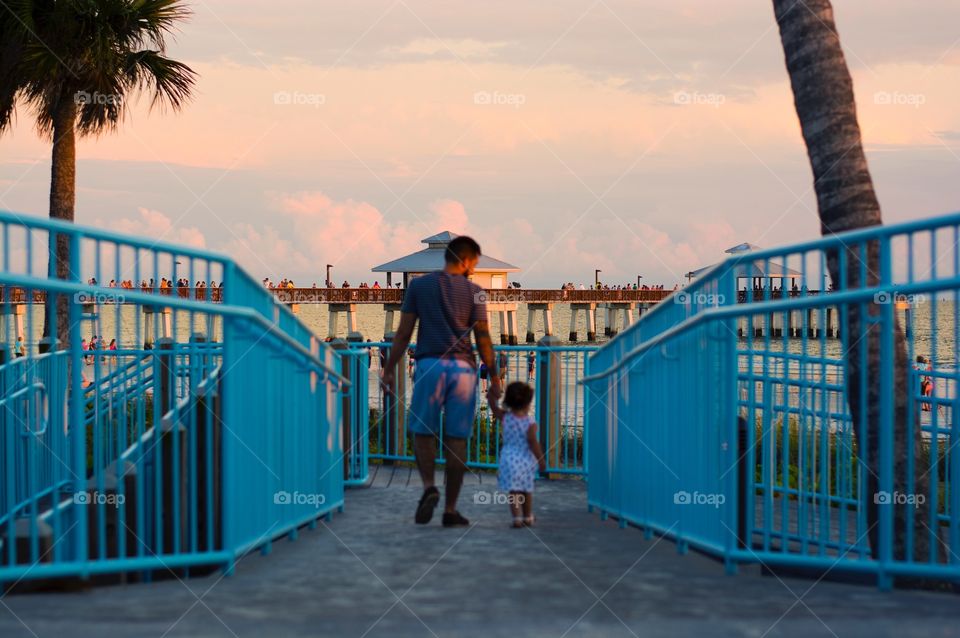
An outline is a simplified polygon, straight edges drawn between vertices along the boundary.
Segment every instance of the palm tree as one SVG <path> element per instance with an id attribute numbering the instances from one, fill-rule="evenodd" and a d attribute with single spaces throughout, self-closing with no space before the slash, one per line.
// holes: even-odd
<path id="1" fill-rule="evenodd" d="M 181 0 L 1 0 L 0 5 L 0 133 L 12 127 L 18 104 L 28 106 L 33 115 L 39 134 L 53 142 L 49 215 L 54 219 L 73 221 L 75 202 L 75 137 L 115 130 L 126 111 L 128 99 L 144 91 L 152 97 L 151 106 L 168 106 L 178 111 L 190 97 L 196 75 L 188 66 L 165 56 L 165 37 L 190 13 Z M 50 275 L 64 280 L 80 276 L 70 271 L 69 239 L 60 233 L 50 237 Z M 57 337 L 65 348 L 69 344 L 68 299 L 59 294 L 54 314 L 52 301 L 47 302 L 43 335 L 50 336 L 55 321 Z"/>
<path id="2" fill-rule="evenodd" d="M 852 81 L 842 50 L 830 0 L 773 0 L 796 108 L 813 173 L 822 235 L 829 236 L 848 230 L 882 224 L 881 212 L 862 145 Z M 866 465 L 867 483 L 865 492 L 870 544 L 875 555 L 879 550 L 879 518 L 874 496 L 878 491 L 880 410 L 885 401 L 893 401 L 894 434 L 893 457 L 895 491 L 928 494 L 928 481 L 920 466 L 923 444 L 919 426 L 910 435 L 909 369 L 904 333 L 896 322 L 893 327 L 895 380 L 895 397 L 880 396 L 881 340 L 891 336 L 884 333 L 880 323 L 866 320 L 880 315 L 880 307 L 874 304 L 850 304 L 841 312 L 844 318 L 846 385 L 849 407 L 855 426 L 859 455 Z M 837 289 L 854 289 L 878 285 L 880 268 L 878 241 L 870 241 L 827 252 L 827 268 Z M 913 560 L 930 561 L 930 530 L 925 526 L 930 514 L 925 503 L 913 513 Z M 895 507 L 892 558 L 907 560 L 908 507 Z M 907 476 L 907 459 L 912 455 L 918 469 L 914 477 Z M 920 424 L 919 415 L 914 414 L 913 423 Z"/>

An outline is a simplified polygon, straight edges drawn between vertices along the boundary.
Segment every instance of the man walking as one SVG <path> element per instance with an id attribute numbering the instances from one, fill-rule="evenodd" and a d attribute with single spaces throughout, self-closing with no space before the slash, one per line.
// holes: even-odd
<path id="1" fill-rule="evenodd" d="M 476 403 L 476 364 L 470 341 L 472 330 L 481 359 L 491 372 L 487 400 L 494 407 L 503 392 L 496 369 L 482 289 L 469 281 L 481 254 L 479 243 L 468 237 L 459 235 L 446 246 L 444 269 L 415 278 L 408 284 L 401 309 L 400 323 L 391 345 L 389 358 L 383 369 L 383 383 L 388 389 L 393 387 L 395 369 L 409 342 L 418 318 L 419 326 L 414 357 L 417 363 L 407 428 L 414 436 L 414 448 L 417 465 L 424 487 L 415 515 L 415 523 L 428 524 L 439 501 L 439 491 L 433 482 L 442 410 L 445 416 L 442 442 L 446 459 L 446 483 L 445 504 L 442 523 L 446 527 L 469 525 L 469 521 L 457 511 L 456 505 L 464 474 L 467 442 L 472 433 Z"/>

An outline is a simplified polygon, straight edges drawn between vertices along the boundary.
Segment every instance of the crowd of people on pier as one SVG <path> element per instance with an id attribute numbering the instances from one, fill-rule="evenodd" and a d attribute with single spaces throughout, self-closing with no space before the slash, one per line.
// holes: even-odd
<path id="1" fill-rule="evenodd" d="M 563 290 L 601 290 L 605 291 L 634 290 L 665 290 L 665 286 L 661 284 L 657 285 L 617 284 L 613 285 L 600 283 L 588 286 L 582 283 L 578 286 L 572 282 L 566 282 L 559 288 Z M 391 286 L 375 281 L 371 284 L 363 281 L 355 286 L 345 279 L 339 287 L 343 289 L 353 288 L 364 289 L 401 288 L 402 284 L 398 282 Z M 266 277 L 261 281 L 264 288 L 272 290 L 280 289 L 297 288 L 292 279 L 284 278 L 278 283 L 273 282 L 270 278 Z M 333 281 L 327 281 L 324 286 L 319 286 L 315 281 L 310 288 L 316 289 L 320 287 L 331 289 L 338 287 Z M 513 287 L 520 288 L 519 284 L 513 281 Z M 681 287 L 677 283 L 672 290 L 677 290 Z"/>
<path id="2" fill-rule="evenodd" d="M 264 288 L 272 290 L 279 289 L 297 288 L 292 279 L 283 278 L 279 283 L 275 283 L 267 277 L 262 280 Z M 365 282 L 361 282 L 356 288 L 361 289 L 379 289 L 387 287 L 386 285 L 382 286 L 377 280 L 371 285 Z M 338 287 L 331 281 L 327 281 L 323 288 L 333 289 Z M 340 288 L 351 288 L 353 287 L 348 280 L 344 280 Z M 315 281 L 310 288 L 317 289 L 318 285 Z M 401 288 L 401 283 L 397 282 L 394 287 L 398 289 Z"/>
<path id="3" fill-rule="evenodd" d="M 92 352 L 100 350 L 108 350 L 113 351 L 117 350 L 117 344 L 116 339 L 111 339 L 109 343 L 104 347 L 105 340 L 103 336 L 98 336 L 93 334 L 88 342 L 87 338 L 82 339 L 81 346 L 81 350 L 87 352 Z M 84 356 L 84 363 L 91 363 L 93 356 Z"/>
<path id="4" fill-rule="evenodd" d="M 142 291 L 157 290 L 188 289 L 192 287 L 196 289 L 217 288 L 223 288 L 222 282 L 197 280 L 192 286 L 189 280 L 185 278 L 180 278 L 175 282 L 171 279 L 163 278 L 157 283 L 154 278 L 141 280 L 139 287 Z M 119 280 L 111 279 L 107 285 L 108 288 L 131 289 L 137 288 L 133 280 Z M 87 279 L 87 284 L 94 286 L 98 285 L 98 280 L 94 277 Z"/>
<path id="5" fill-rule="evenodd" d="M 616 285 L 604 284 L 601 281 L 589 287 L 582 283 L 578 287 L 572 282 L 568 282 L 561 285 L 561 290 L 637 290 L 664 290 L 665 288 L 663 284 L 650 286 L 645 284 L 639 286 L 635 283 L 631 284 Z M 679 290 L 679 284 L 674 286 L 673 290 Z"/>

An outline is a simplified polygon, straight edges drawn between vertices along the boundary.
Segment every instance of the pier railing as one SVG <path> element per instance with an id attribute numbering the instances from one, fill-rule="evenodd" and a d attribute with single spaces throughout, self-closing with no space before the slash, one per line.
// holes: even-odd
<path id="1" fill-rule="evenodd" d="M 848 233 L 798 245 L 733 257 L 711 270 L 599 350 L 588 362 L 589 504 L 627 524 L 674 538 L 681 552 L 691 546 L 723 558 L 732 571 L 739 562 L 808 569 L 826 573 L 869 573 L 885 588 L 901 577 L 960 580 L 960 424 L 957 420 L 960 328 L 960 215 Z M 799 295 L 776 295 L 768 290 L 746 299 L 737 292 L 737 279 L 754 263 L 798 270 Z M 806 329 L 813 322 L 824 327 L 829 313 L 839 313 L 840 341 Z M 745 323 L 764 328 L 744 340 L 737 331 Z M 783 325 L 800 326 L 800 338 L 789 339 Z M 829 296 L 806 292 L 830 289 Z"/>
<path id="2" fill-rule="evenodd" d="M 672 294 L 674 290 L 579 290 L 502 288 L 485 290 L 488 303 L 657 303 Z M 405 289 L 391 288 L 278 288 L 265 289 L 282 304 L 402 304 Z M 109 299 L 104 298 L 104 303 L 123 303 L 126 292 L 133 292 L 219 303 L 224 300 L 225 288 L 219 285 L 215 287 L 160 287 L 159 282 L 151 287 L 135 286 L 131 288 L 94 286 L 103 295 L 114 295 Z M 44 304 L 47 292 L 40 289 L 27 289 L 15 286 L 0 286 L 0 302 L 15 304 Z"/>
<path id="3" fill-rule="evenodd" d="M 0 286 L 41 302 L 32 308 L 16 308 L 17 297 L 4 295 L 0 355 L 0 584 L 62 577 L 147 579 L 218 567 L 229 571 L 237 557 L 254 548 L 269 550 L 272 540 L 312 524 L 342 506 L 344 485 L 340 431 L 341 398 L 350 384 L 341 374 L 341 359 L 267 291 L 229 259 L 203 251 L 37 218 L 0 212 Z M 222 303 L 212 304 L 195 296 L 89 285 L 86 281 L 160 279 L 162 273 L 190 279 L 224 281 Z M 52 247 L 62 256 L 61 268 L 47 267 Z M 95 335 L 97 347 L 82 349 L 82 342 Z"/>

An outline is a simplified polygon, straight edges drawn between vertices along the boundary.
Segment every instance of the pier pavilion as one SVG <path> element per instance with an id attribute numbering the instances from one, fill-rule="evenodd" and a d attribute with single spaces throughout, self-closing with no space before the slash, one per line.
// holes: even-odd
<path id="1" fill-rule="evenodd" d="M 737 302 L 758 301 L 794 296 L 819 294 L 820 290 L 809 290 L 804 283 L 804 273 L 773 260 L 767 259 L 745 260 L 735 267 Z M 831 338 L 840 338 L 839 313 L 834 306 L 815 310 L 792 310 L 786 313 L 775 313 L 771 315 L 757 315 L 739 318 L 737 331 L 740 336 L 763 337 L 767 335 L 774 337 L 809 337 L 815 338 L 824 334 Z M 742 243 L 725 250 L 726 254 L 735 256 L 760 250 L 759 246 L 749 243 Z M 687 280 L 691 281 L 707 273 L 717 265 L 713 264 L 686 273 Z"/>
<path id="2" fill-rule="evenodd" d="M 473 282 L 488 291 L 486 301 L 488 314 L 496 312 L 499 316 L 502 335 L 507 343 L 517 344 L 518 322 L 517 316 L 519 297 L 509 293 L 509 274 L 521 270 L 516 266 L 488 255 L 482 254 L 474 273 L 470 278 Z M 446 247 L 458 234 L 445 230 L 420 241 L 428 246 L 421 250 L 372 268 L 372 272 L 386 273 L 388 288 L 392 285 L 392 273 L 401 273 L 403 288 L 407 287 L 410 281 L 417 277 L 427 273 L 443 269 L 445 260 L 444 256 Z M 400 303 L 383 303 L 385 313 L 384 332 L 385 337 L 393 332 L 395 315 L 400 309 Z M 331 305 L 331 318 L 335 309 Z M 549 320 L 545 318 L 545 329 Z"/>

